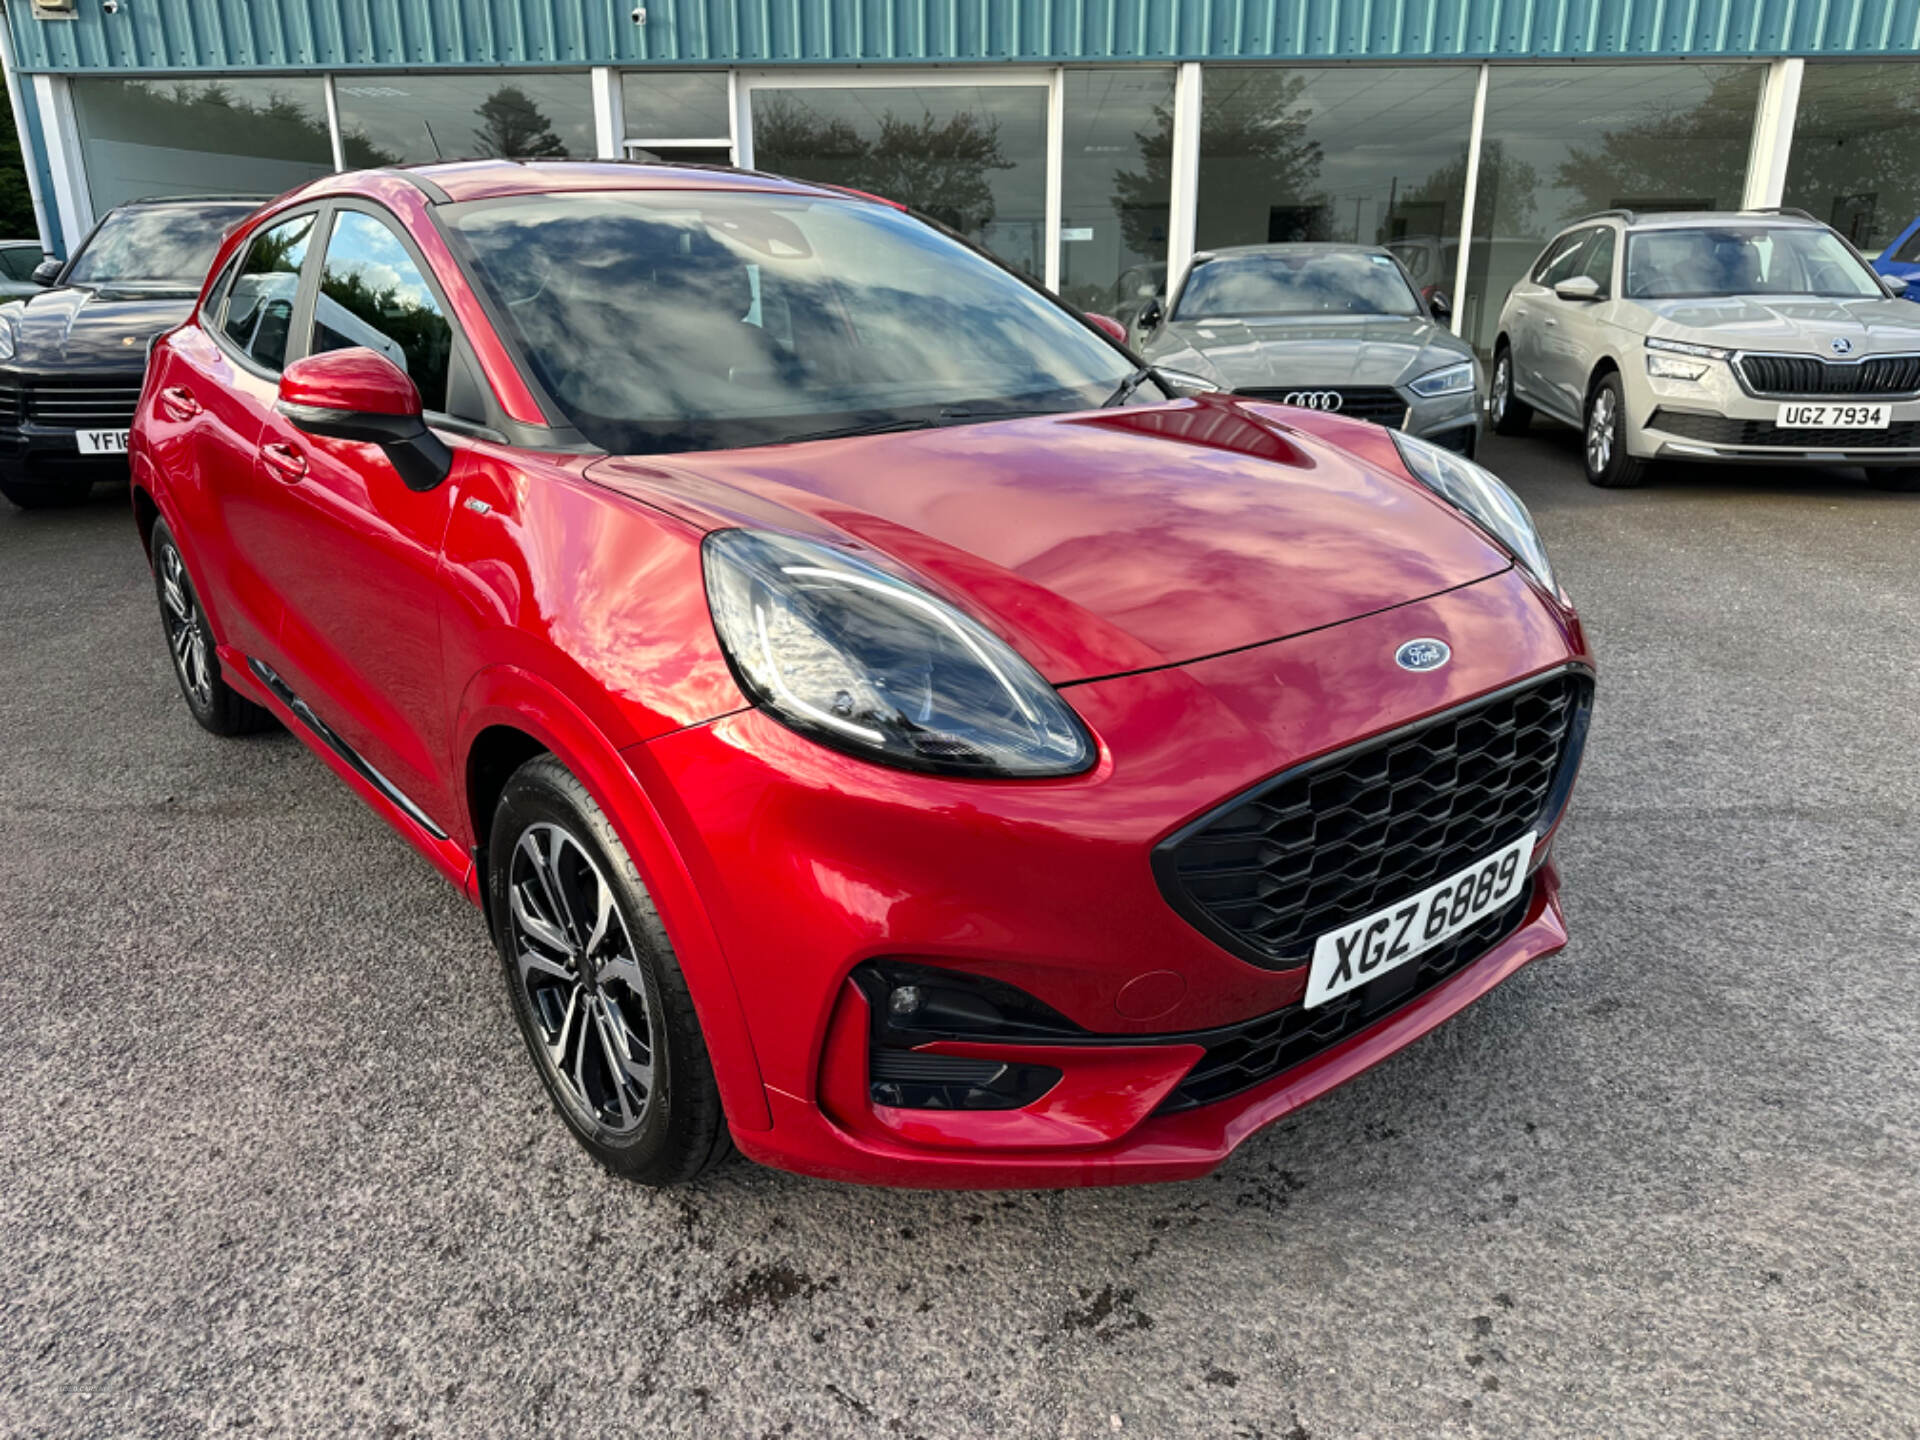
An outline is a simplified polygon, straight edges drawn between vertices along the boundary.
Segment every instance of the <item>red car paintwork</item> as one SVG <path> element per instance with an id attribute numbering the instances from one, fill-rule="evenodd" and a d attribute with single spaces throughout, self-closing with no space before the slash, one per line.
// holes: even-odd
<path id="1" fill-rule="evenodd" d="M 316 753 L 472 900 L 481 903 L 476 757 L 508 730 L 554 753 L 599 800 L 652 895 L 688 980 L 736 1142 L 750 1157 L 846 1180 L 925 1185 L 1072 1185 L 1183 1177 L 1214 1167 L 1249 1133 L 1397 1050 L 1565 938 L 1550 857 L 1523 926 L 1480 960 L 1343 1043 L 1245 1094 L 1173 1115 L 1151 1113 L 1200 1052 L 1195 1045 L 1128 1043 L 1252 1018 L 1300 1000 L 1306 973 L 1261 970 L 1218 947 L 1170 908 L 1148 868 L 1152 845 L 1228 797 L 1283 769 L 1540 673 L 1593 661 L 1576 615 L 1407 474 L 1384 431 L 1353 421 L 1226 398 L 726 452 L 635 459 L 542 450 L 446 431 L 454 468 L 437 488 L 410 491 L 377 447 L 299 432 L 272 405 L 304 395 L 299 364 L 276 386 L 232 360 L 196 317 L 156 346 L 131 445 L 137 509 L 167 518 L 203 596 L 227 682 L 291 719 L 246 663 L 264 662 L 434 823 L 424 828 L 324 745 Z M 1094 768 L 1070 779 L 1016 782 L 934 777 L 859 762 L 790 731 L 743 696 L 712 628 L 699 553 L 704 534 L 733 524 L 832 538 L 904 573 L 987 623 L 1061 690 L 1099 744 Z M 898 1112 L 867 1100 L 863 1001 L 848 972 L 875 956 L 937 964 L 1011 982 L 1110 1042 L 1077 1051 L 1057 1088 L 1020 1111 Z M 328 178 L 271 204 L 225 245 L 213 272 L 275 216 L 321 197 L 348 196 L 383 207 L 418 245 L 503 412 L 531 425 L 545 418 L 429 215 L 437 191 L 458 200 L 567 189 L 786 187 L 769 177 L 647 167 L 478 163 Z M 1411 635 L 1446 639 L 1455 661 L 1426 674 L 1395 667 L 1394 647 Z"/>

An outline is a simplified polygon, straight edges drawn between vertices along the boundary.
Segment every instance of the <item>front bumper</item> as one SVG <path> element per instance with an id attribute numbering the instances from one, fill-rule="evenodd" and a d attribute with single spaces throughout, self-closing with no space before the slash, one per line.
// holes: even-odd
<path id="1" fill-rule="evenodd" d="M 1478 453 L 1484 405 L 1480 390 L 1477 385 L 1474 391 L 1433 399 L 1412 398 L 1403 428 L 1409 434 L 1471 458 Z"/>
<path id="2" fill-rule="evenodd" d="M 27 422 L 22 424 L 0 425 L 0 476 L 30 484 L 52 484 L 71 479 L 125 479 L 130 472 L 127 454 L 84 455 L 79 452 L 76 430 Z"/>
<path id="3" fill-rule="evenodd" d="M 1643 362 L 1639 376 L 1627 375 L 1628 451 L 1637 457 L 1720 463 L 1845 466 L 1907 466 L 1920 464 L 1920 399 L 1889 401 L 1873 397 L 1828 396 L 1806 401 L 1751 395 L 1735 380 L 1727 364 L 1714 362 L 1699 382 L 1659 379 L 1646 375 Z M 1782 429 L 1776 424 L 1783 404 L 1832 404 L 1865 403 L 1890 405 L 1889 426 L 1883 431 Z"/>
<path id="4" fill-rule="evenodd" d="M 772 1130 L 736 1132 L 743 1151 L 770 1164 L 836 1178 L 893 1184 L 1054 1186 L 1175 1178 L 1212 1168 L 1248 1134 L 1405 1045 L 1521 966 L 1564 943 L 1551 863 L 1539 870 L 1526 915 L 1489 952 L 1332 1047 L 1229 1098 L 1168 1114 L 1160 1104 L 1203 1053 L 1191 1037 L 1298 1005 L 1306 969 L 1265 969 L 1223 949 L 1173 909 L 1154 878 L 1151 855 L 1160 840 L 1268 776 L 1589 656 L 1577 620 L 1511 569 L 1474 585 L 1329 629 L 1176 668 L 1074 685 L 1063 691 L 1100 741 L 1101 758 L 1089 774 L 1060 781 L 1008 783 L 950 780 L 884 769 L 825 751 L 751 709 L 632 748 L 627 757 L 701 896 L 740 997 L 773 1117 Z M 1076 1079 L 1021 1109 L 980 1112 L 889 1111 L 869 1099 L 863 1000 L 849 976 L 876 960 L 943 968 L 1016 987 L 1098 1039 L 1071 1057 Z M 1454 663 L 1425 674 L 1400 670 L 1391 657 L 1407 636 L 1438 636 L 1453 646 Z"/>

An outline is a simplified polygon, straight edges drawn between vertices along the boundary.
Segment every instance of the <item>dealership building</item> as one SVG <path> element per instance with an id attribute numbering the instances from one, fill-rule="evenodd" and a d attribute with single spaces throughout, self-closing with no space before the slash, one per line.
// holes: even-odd
<path id="1" fill-rule="evenodd" d="M 64 255 L 115 204 L 160 193 L 276 193 L 330 170 L 480 156 L 638 158 L 754 167 L 886 194 L 940 218 L 1088 310 L 1125 310 L 1208 247 L 1298 239 L 1390 244 L 1424 284 L 1455 295 L 1455 324 L 1484 349 L 1506 288 L 1564 220 L 1599 209 L 1801 207 L 1873 253 L 1920 214 L 1920 0 L 644 0 L 3 0 L 5 74 L 46 249 Z"/>

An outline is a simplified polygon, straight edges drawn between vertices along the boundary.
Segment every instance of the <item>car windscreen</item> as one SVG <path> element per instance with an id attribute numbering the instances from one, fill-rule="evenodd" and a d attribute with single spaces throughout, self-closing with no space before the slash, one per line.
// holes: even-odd
<path id="1" fill-rule="evenodd" d="M 1647 300 L 1771 295 L 1852 298 L 1878 297 L 1885 294 L 1872 274 L 1837 237 L 1827 230 L 1809 227 L 1721 225 L 1644 231 L 1629 235 L 1624 290 L 1628 298 Z"/>
<path id="2" fill-rule="evenodd" d="M 1389 257 L 1363 251 L 1218 257 L 1195 267 L 1178 302 L 1175 320 L 1305 315 L 1419 315 L 1420 305 L 1396 263 Z"/>
<path id="3" fill-rule="evenodd" d="M 890 207 L 852 199 L 715 191 L 543 195 L 465 204 L 442 211 L 458 249 L 529 368 L 570 422 L 595 444 L 617 453 L 652 453 L 772 443 L 855 426 L 959 423 L 1009 413 L 1042 413 L 1098 406 L 1132 370 L 1128 357 L 1064 310 L 966 246 Z"/>
<path id="4" fill-rule="evenodd" d="M 250 207 L 235 204 L 212 207 L 158 205 L 130 207 L 114 212 L 104 220 L 72 264 L 64 283 L 98 288 L 117 287 L 198 290 L 224 234 L 250 212 Z"/>

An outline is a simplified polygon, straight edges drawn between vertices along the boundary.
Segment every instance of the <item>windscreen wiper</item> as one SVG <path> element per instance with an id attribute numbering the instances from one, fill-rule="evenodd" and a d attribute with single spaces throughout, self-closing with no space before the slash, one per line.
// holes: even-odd
<path id="1" fill-rule="evenodd" d="M 1143 383 L 1151 379 L 1156 379 L 1155 367 L 1149 364 L 1140 366 L 1125 378 L 1108 398 L 1102 402 L 1102 408 L 1116 407 L 1127 402 Z"/>
<path id="2" fill-rule="evenodd" d="M 931 418 L 920 417 L 879 420 L 811 432 L 805 432 L 783 436 L 775 443 L 797 443 L 818 440 L 880 434 L 929 428 L 933 428 L 938 422 Z"/>

